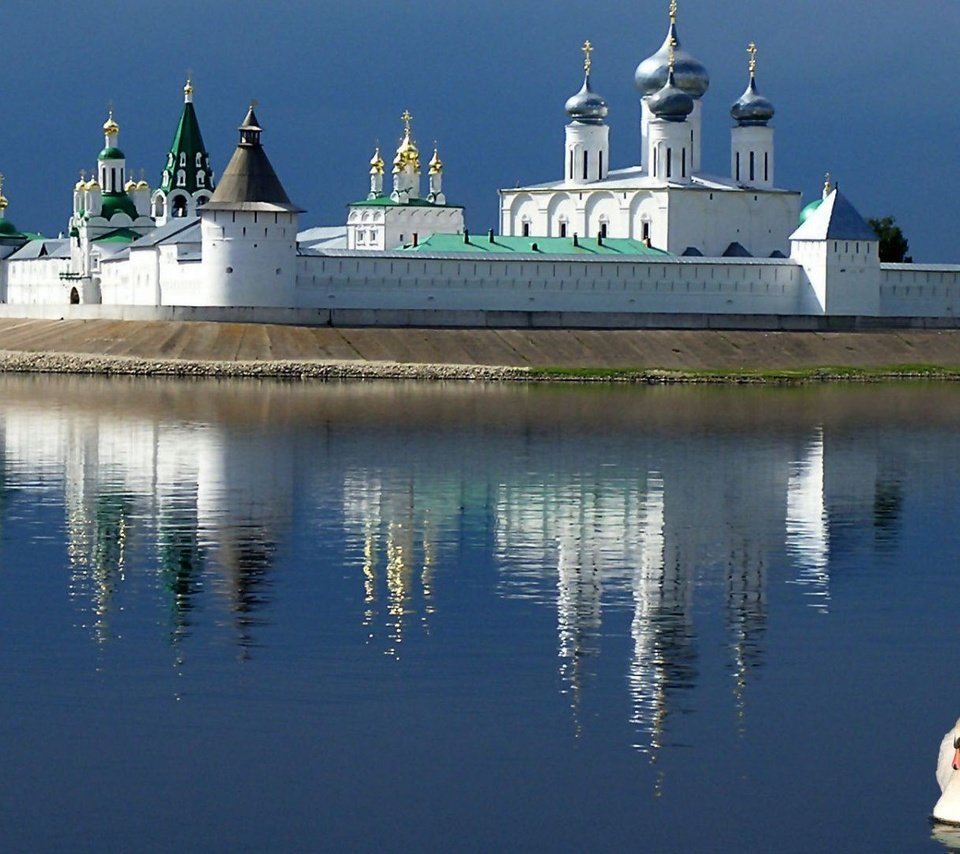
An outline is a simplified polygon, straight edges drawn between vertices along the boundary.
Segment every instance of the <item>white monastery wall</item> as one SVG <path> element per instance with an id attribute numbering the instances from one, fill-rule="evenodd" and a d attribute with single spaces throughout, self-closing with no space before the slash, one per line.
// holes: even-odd
<path id="1" fill-rule="evenodd" d="M 880 315 L 890 317 L 943 317 L 948 318 L 960 316 L 960 266 L 946 265 L 882 264 L 880 274 Z"/>
<path id="2" fill-rule="evenodd" d="M 430 257 L 400 254 L 371 256 L 348 253 L 301 257 L 298 261 L 297 306 L 302 308 L 427 309 L 440 310 L 645 312 L 769 314 L 796 314 L 803 284 L 801 267 L 788 261 L 757 262 L 734 259 L 595 261 L 554 258 L 541 260 L 534 256 L 510 259 Z"/>
<path id="3" fill-rule="evenodd" d="M 3 265 L 7 270 L 6 299 L 8 303 L 29 305 L 44 304 L 68 304 L 72 282 L 60 278 L 61 273 L 69 273 L 70 259 L 59 259 L 45 258 L 19 261 L 6 261 Z"/>

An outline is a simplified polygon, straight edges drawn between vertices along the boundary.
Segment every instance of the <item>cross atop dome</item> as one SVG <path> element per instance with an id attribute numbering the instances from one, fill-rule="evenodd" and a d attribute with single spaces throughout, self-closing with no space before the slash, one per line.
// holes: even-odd
<path id="1" fill-rule="evenodd" d="M 586 75 L 590 74 L 592 63 L 591 55 L 594 49 L 594 48 L 589 39 L 583 43 L 582 51 L 584 54 L 584 71 Z"/>
<path id="2" fill-rule="evenodd" d="M 757 47 L 755 43 L 751 41 L 747 48 L 747 52 L 750 58 L 748 66 L 751 78 L 755 78 L 757 67 Z"/>

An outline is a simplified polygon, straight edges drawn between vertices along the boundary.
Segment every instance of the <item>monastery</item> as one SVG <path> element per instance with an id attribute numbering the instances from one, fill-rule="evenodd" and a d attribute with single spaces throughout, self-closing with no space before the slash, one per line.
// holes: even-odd
<path id="1" fill-rule="evenodd" d="M 66 233 L 52 239 L 20 231 L 12 224 L 0 181 L 0 316 L 214 319 L 343 325 L 573 326 L 612 327 L 742 325 L 760 328 L 822 328 L 840 324 L 951 326 L 960 308 L 960 265 L 881 264 L 876 236 L 848 199 L 826 181 L 822 197 L 801 210 L 801 194 L 775 184 L 774 104 L 759 91 L 756 45 L 750 44 L 747 87 L 731 108 L 729 175 L 710 174 L 702 169 L 702 104 L 711 84 L 707 69 L 680 45 L 676 0 L 671 1 L 667 34 L 660 48 L 637 65 L 634 80 L 641 106 L 640 163 L 617 169 L 610 163 L 608 105 L 592 84 L 593 46 L 585 42 L 582 87 L 568 99 L 561 177 L 553 182 L 500 190 L 500 233 L 470 234 L 463 208 L 448 201 L 443 189 L 443 164 L 434 146 L 423 193 L 422 165 L 409 111 L 403 113 L 403 135 L 391 165 L 391 186 L 384 186 L 387 166 L 378 147 L 371 159 L 367 196 L 348 205 L 346 225 L 301 229 L 301 209 L 290 199 L 264 151 L 261 126 L 252 104 L 241 124 L 235 152 L 218 180 L 203 141 L 188 79 L 181 115 L 156 188 L 129 175 L 112 109 L 103 127 L 104 141 L 94 172 L 75 183 Z"/>

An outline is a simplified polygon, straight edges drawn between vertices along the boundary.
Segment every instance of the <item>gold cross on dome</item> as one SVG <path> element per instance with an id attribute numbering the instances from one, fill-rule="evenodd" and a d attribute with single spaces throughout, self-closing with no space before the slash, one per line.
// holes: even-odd
<path id="1" fill-rule="evenodd" d="M 405 132 L 408 136 L 411 129 L 411 122 L 413 117 L 409 110 L 405 110 L 401 117 L 402 121 L 404 122 Z"/>
<path id="2" fill-rule="evenodd" d="M 749 69 L 751 76 L 755 75 L 757 67 L 757 47 L 755 42 L 750 42 L 747 48 L 747 52 L 750 58 L 749 63 Z"/>
<path id="3" fill-rule="evenodd" d="M 590 73 L 592 62 L 591 55 L 594 49 L 594 48 L 590 41 L 586 40 L 583 45 L 582 50 L 584 54 L 584 71 L 588 76 Z"/>
<path id="4" fill-rule="evenodd" d="M 669 9 L 670 19 L 671 23 L 676 23 L 678 11 L 678 4 L 677 0 L 671 0 Z"/>

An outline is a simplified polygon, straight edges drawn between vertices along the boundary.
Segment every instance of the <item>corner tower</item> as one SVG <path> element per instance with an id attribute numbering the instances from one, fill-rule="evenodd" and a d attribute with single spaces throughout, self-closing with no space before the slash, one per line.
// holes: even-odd
<path id="1" fill-rule="evenodd" d="M 262 131 L 252 105 L 239 129 L 240 140 L 210 201 L 200 207 L 202 250 L 202 284 L 195 305 L 295 307 L 296 259 L 296 238 L 300 208 L 292 204 L 262 147 L 260 139 Z"/>
<path id="2" fill-rule="evenodd" d="M 193 103 L 193 83 L 188 79 L 183 89 L 184 101 L 182 113 L 169 150 L 159 186 L 152 198 L 152 210 L 158 225 L 163 225 L 173 218 L 192 218 L 197 216 L 197 210 L 212 197 L 215 188 L 214 175 L 210 165 L 209 155 L 205 147 Z"/>

